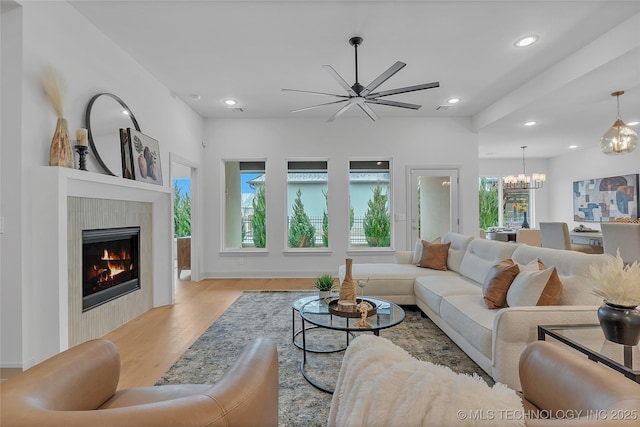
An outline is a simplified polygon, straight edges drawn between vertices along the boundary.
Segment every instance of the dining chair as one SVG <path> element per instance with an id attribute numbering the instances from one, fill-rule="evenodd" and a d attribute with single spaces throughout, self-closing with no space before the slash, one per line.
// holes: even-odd
<path id="1" fill-rule="evenodd" d="M 479 231 L 479 238 L 484 239 L 486 239 L 486 233 L 484 229 L 480 228 Z"/>
<path id="2" fill-rule="evenodd" d="M 640 223 L 621 223 L 610 222 L 606 223 L 601 223 L 601 227 L 603 239 L 604 252 L 611 255 L 616 256 L 618 249 L 620 250 L 620 254 L 625 263 L 629 264 L 635 261 L 640 261 Z"/>
<path id="3" fill-rule="evenodd" d="M 541 233 L 540 229 L 518 229 L 516 233 L 516 243 L 523 243 L 528 245 L 540 247 L 541 245 Z"/>
<path id="4" fill-rule="evenodd" d="M 592 254 L 601 253 L 601 249 L 594 246 L 581 244 L 575 244 L 571 243 L 568 227 L 566 222 L 540 222 L 541 242 L 542 247 L 557 249 L 572 250 Z"/>

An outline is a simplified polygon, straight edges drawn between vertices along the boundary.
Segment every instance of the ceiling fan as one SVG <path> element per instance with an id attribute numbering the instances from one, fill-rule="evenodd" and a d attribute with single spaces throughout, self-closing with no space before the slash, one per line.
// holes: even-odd
<path id="1" fill-rule="evenodd" d="M 407 65 L 399 60 L 365 87 L 358 82 L 358 64 L 357 49 L 363 43 L 363 38 L 355 36 L 349 39 L 349 43 L 354 47 L 355 55 L 355 83 L 351 86 L 329 65 L 323 66 L 346 91 L 348 95 L 342 95 L 320 92 L 291 89 L 281 89 L 285 91 L 304 93 L 341 98 L 336 101 L 320 104 L 299 109 L 293 110 L 291 112 L 299 112 L 317 108 L 329 105 L 345 103 L 328 121 L 332 122 L 350 108 L 351 106 L 356 105 L 370 118 L 374 121 L 378 118 L 376 114 L 368 104 L 374 104 L 418 110 L 421 105 L 400 102 L 381 99 L 380 98 L 403 93 L 435 88 L 439 87 L 439 82 L 435 82 L 424 84 L 377 92 L 373 92 L 376 89 L 399 71 Z"/>

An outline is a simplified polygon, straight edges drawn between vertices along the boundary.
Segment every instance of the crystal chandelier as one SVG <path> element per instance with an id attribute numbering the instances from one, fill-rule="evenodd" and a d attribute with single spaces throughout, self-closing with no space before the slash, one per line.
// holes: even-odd
<path id="1" fill-rule="evenodd" d="M 611 96 L 615 96 L 617 101 L 617 116 L 616 120 L 610 129 L 602 136 L 600 146 L 604 154 L 622 154 L 631 152 L 636 148 L 638 139 L 636 132 L 625 124 L 622 120 L 620 114 L 620 109 L 619 96 L 625 93 L 623 91 L 616 91 L 611 94 Z"/>
<path id="2" fill-rule="evenodd" d="M 523 153 L 523 172 L 517 176 L 511 175 L 504 178 L 503 183 L 503 188 L 506 190 L 533 190 L 542 188 L 543 184 L 546 179 L 546 174 L 534 173 L 531 175 L 526 175 L 525 162 L 525 150 L 528 146 L 521 146 Z"/>

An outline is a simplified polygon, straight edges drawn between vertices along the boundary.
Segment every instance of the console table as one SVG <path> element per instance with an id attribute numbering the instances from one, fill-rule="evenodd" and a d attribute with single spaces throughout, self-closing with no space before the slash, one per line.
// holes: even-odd
<path id="1" fill-rule="evenodd" d="M 598 246 L 603 247 L 603 242 L 602 233 L 599 231 L 584 232 L 580 232 L 570 231 L 570 239 L 572 243 L 579 244 L 584 244 L 594 246 Z"/>
<path id="2" fill-rule="evenodd" d="M 589 359 L 603 364 L 622 374 L 633 381 L 640 383 L 640 350 L 638 346 L 626 346 L 606 340 L 600 324 L 582 324 L 578 325 L 569 324 L 565 325 L 538 325 L 538 340 L 545 340 L 545 337 L 550 337 L 586 355 Z"/>

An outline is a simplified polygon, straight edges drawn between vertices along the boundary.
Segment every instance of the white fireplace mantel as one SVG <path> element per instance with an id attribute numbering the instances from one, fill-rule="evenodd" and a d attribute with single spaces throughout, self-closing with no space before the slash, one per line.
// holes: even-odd
<path id="1" fill-rule="evenodd" d="M 29 314 L 25 320 L 28 331 L 27 336 L 36 363 L 69 348 L 68 289 L 69 274 L 67 253 L 68 240 L 67 219 L 67 197 L 80 197 L 152 203 L 152 234 L 153 248 L 152 283 L 154 307 L 174 303 L 174 293 L 171 262 L 172 226 L 171 213 L 172 193 L 170 188 L 90 172 L 58 167 L 34 168 L 33 182 L 32 229 L 33 266 L 29 269 L 31 276 L 28 288 L 23 290 L 29 303 Z"/>

